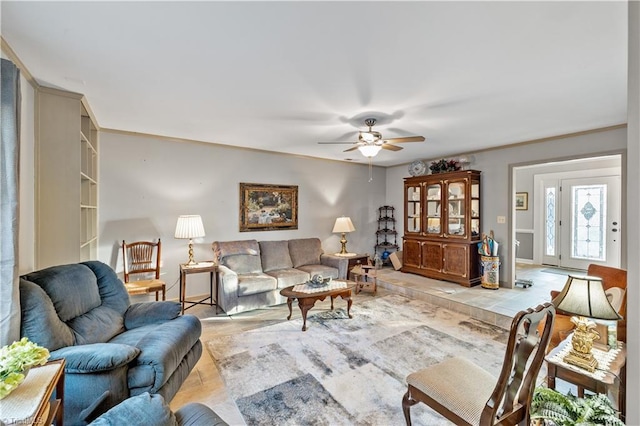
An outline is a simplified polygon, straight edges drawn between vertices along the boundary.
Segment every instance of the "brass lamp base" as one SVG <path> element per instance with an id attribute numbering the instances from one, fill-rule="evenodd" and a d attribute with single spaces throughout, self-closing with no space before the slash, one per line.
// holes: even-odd
<path id="1" fill-rule="evenodd" d="M 583 354 L 579 352 L 571 350 L 571 352 L 564 357 L 563 361 L 567 363 L 578 367 L 586 370 L 592 373 L 594 372 L 598 364 L 597 360 L 593 356 L 591 353 L 587 354 Z"/>
<path id="2" fill-rule="evenodd" d="M 570 352 L 562 359 L 567 363 L 586 370 L 590 372 L 594 372 L 598 364 L 592 353 L 593 341 L 599 337 L 599 333 L 595 330 L 596 326 L 594 322 L 584 317 L 572 317 L 571 320 L 576 325 L 571 342 L 572 348 Z"/>
<path id="3" fill-rule="evenodd" d="M 345 255 L 349 253 L 347 252 L 346 247 L 347 242 L 346 237 L 346 233 L 343 232 L 341 235 L 341 239 L 340 242 L 342 246 L 341 249 L 340 253 L 341 255 Z"/>
<path id="4" fill-rule="evenodd" d="M 198 263 L 194 260 L 193 243 L 191 239 L 190 238 L 189 245 L 189 260 L 186 264 L 190 266 L 197 264 Z"/>

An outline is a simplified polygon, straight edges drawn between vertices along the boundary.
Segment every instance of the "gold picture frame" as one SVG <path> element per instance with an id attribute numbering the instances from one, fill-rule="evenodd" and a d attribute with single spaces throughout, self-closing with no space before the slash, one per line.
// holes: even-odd
<path id="1" fill-rule="evenodd" d="M 528 193 L 526 192 L 517 192 L 515 196 L 515 202 L 516 210 L 528 210 Z"/>
<path id="2" fill-rule="evenodd" d="M 298 185 L 281 185 L 246 183 L 240 183 L 240 232 L 298 229 Z"/>

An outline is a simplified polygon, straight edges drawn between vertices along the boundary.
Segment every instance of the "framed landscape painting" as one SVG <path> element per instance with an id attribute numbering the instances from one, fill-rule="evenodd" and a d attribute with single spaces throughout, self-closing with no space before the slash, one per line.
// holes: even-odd
<path id="1" fill-rule="evenodd" d="M 516 206 L 516 210 L 528 210 L 528 193 L 526 192 L 517 192 L 516 195 L 515 202 Z"/>
<path id="2" fill-rule="evenodd" d="M 298 229 L 298 186 L 292 185 L 280 185 L 245 183 L 240 183 L 240 232 L 288 229 Z"/>

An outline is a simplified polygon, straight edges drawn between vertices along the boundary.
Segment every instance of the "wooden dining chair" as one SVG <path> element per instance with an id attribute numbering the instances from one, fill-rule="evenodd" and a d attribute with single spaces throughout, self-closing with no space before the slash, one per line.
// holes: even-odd
<path id="1" fill-rule="evenodd" d="M 497 378 L 482 368 L 461 357 L 454 357 L 411 374 L 407 378 L 408 389 L 402 400 L 403 411 L 407 425 L 411 425 L 410 407 L 421 401 L 457 425 L 483 426 L 496 425 L 530 425 L 530 405 L 538 374 L 546 352 L 555 315 L 555 308 L 550 302 L 533 309 L 530 308 L 515 315 L 511 325 L 509 338 L 501 372 Z M 538 333 L 538 324 L 545 323 L 542 334 Z"/>
<path id="2" fill-rule="evenodd" d="M 124 283 L 127 290 L 130 295 L 142 295 L 150 293 L 155 293 L 155 301 L 159 300 L 159 292 L 162 292 L 162 300 L 166 300 L 166 285 L 164 281 L 160 280 L 161 256 L 161 241 L 159 238 L 157 242 L 142 241 L 127 243 L 124 239 L 122 243 L 124 271 Z M 132 280 L 131 275 L 140 277 L 140 279 Z"/>

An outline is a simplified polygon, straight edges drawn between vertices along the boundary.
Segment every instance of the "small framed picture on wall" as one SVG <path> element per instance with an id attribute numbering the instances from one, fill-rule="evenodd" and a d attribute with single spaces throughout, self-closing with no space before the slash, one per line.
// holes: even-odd
<path id="1" fill-rule="evenodd" d="M 516 210 L 528 210 L 528 193 L 526 192 L 517 192 L 515 198 L 515 202 Z"/>

